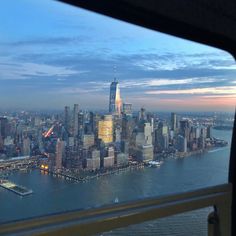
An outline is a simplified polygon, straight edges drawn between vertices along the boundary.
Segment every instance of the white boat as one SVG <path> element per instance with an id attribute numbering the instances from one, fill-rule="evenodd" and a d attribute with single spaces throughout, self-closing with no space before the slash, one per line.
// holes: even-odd
<path id="1" fill-rule="evenodd" d="M 114 201 L 114 203 L 118 203 L 119 201 L 118 197 L 116 197 Z"/>
<path id="2" fill-rule="evenodd" d="M 161 161 L 149 161 L 148 163 L 150 167 L 160 167 L 163 162 Z"/>

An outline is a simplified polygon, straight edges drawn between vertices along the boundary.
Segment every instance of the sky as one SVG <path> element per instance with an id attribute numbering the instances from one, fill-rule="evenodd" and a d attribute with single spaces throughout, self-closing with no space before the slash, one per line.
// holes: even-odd
<path id="1" fill-rule="evenodd" d="M 236 102 L 236 65 L 232 56 L 224 51 L 153 31 L 51 0 L 22 0 L 18 1 L 17 0 L 0 1 L 0 109 L 62 109 L 66 105 L 72 105 L 77 102 L 82 109 L 108 109 L 110 83 L 116 78 L 120 83 L 122 102 L 132 103 L 135 110 L 141 107 L 154 111 L 234 111 Z"/>

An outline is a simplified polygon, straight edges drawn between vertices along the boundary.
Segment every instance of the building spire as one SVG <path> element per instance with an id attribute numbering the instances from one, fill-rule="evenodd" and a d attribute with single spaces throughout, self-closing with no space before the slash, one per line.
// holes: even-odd
<path id="1" fill-rule="evenodd" d="M 113 68 L 114 78 L 114 82 L 116 82 L 116 66 L 114 64 Z"/>

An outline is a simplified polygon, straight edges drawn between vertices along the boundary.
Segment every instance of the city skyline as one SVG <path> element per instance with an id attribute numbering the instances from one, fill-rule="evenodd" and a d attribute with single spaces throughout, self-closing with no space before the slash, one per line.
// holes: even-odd
<path id="1" fill-rule="evenodd" d="M 67 104 L 79 103 L 82 108 L 95 109 L 106 109 L 108 105 L 110 83 L 116 77 L 120 84 L 122 101 L 126 103 L 132 103 L 134 110 L 138 110 L 143 106 L 149 110 L 164 111 L 234 111 L 236 100 L 236 66 L 232 57 L 227 53 L 220 50 L 173 37 L 139 27 L 57 2 L 44 0 L 39 2 L 24 0 L 20 2 L 9 1 L 0 3 L 0 17 L 1 21 L 0 28 L 1 37 L 0 42 L 0 77 L 1 83 L 0 94 L 0 109 L 60 109 Z"/>

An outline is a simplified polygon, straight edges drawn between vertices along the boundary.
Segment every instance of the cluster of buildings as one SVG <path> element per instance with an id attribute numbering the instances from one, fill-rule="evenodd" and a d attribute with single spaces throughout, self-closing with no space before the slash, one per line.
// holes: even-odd
<path id="1" fill-rule="evenodd" d="M 157 114 L 148 112 L 142 107 L 139 112 L 132 112 L 132 104 L 128 103 L 122 103 L 118 81 L 113 81 L 110 86 L 109 111 L 107 114 L 102 114 L 81 110 L 78 104 L 74 104 L 72 108 L 65 106 L 63 114 L 33 114 L 25 112 L 9 117 L 0 117 L 0 159 L 15 156 L 28 155 L 35 156 L 37 155 L 44 156 L 47 161 L 47 167 L 58 171 L 64 169 L 77 170 L 81 169 L 94 170 L 102 168 L 111 168 L 123 166 L 127 166 L 130 161 L 144 161 L 156 159 L 160 155 L 171 153 L 187 153 L 198 150 L 204 149 L 213 145 L 213 141 L 211 133 L 211 125 L 205 125 L 194 119 L 179 117 L 176 113 L 171 113 L 169 119 L 160 119 Z"/>
<path id="2" fill-rule="evenodd" d="M 32 139 L 32 130 L 29 130 L 28 124 L 18 123 L 18 120 L 12 117 L 10 118 L 4 117 L 0 117 L 0 159 L 3 159 L 8 157 L 25 156 L 29 156 L 33 147 L 31 143 Z M 39 135 L 39 133 L 35 133 L 35 135 Z"/>

